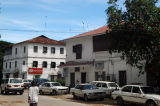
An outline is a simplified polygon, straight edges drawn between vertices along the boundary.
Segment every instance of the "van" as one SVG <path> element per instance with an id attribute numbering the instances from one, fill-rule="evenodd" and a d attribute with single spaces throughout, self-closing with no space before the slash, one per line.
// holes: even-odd
<path id="1" fill-rule="evenodd" d="M 121 89 L 120 88 L 117 83 L 108 81 L 92 81 L 91 84 L 95 85 L 97 88 L 102 89 L 106 91 L 106 95 L 110 97 L 111 97 L 112 92 L 115 90 Z"/>
<path id="2" fill-rule="evenodd" d="M 22 95 L 24 91 L 24 85 L 21 78 L 8 78 L 6 79 L 2 79 L 1 90 L 1 94 L 9 94 L 11 92 L 15 93 L 16 95 L 18 91 L 20 95 Z"/>
<path id="3" fill-rule="evenodd" d="M 32 80 L 37 83 L 37 86 L 39 86 L 44 83 L 49 81 L 47 80 L 49 79 L 41 78 L 36 78 Z"/>

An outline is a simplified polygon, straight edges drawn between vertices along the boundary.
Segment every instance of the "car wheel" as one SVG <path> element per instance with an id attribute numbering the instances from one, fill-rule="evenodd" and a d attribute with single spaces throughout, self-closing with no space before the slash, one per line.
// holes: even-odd
<path id="1" fill-rule="evenodd" d="M 4 92 L 5 91 L 1 90 L 1 94 L 4 94 Z"/>
<path id="2" fill-rule="evenodd" d="M 72 94 L 74 99 L 77 99 L 77 97 L 73 92 Z"/>
<path id="3" fill-rule="evenodd" d="M 86 95 L 84 95 L 84 100 L 87 101 L 88 101 L 88 96 Z"/>
<path id="4" fill-rule="evenodd" d="M 22 91 L 18 93 L 21 95 L 24 93 Z"/>
<path id="5" fill-rule="evenodd" d="M 43 93 L 41 89 L 39 92 L 40 95 L 43 95 Z"/>
<path id="6" fill-rule="evenodd" d="M 117 105 L 123 106 L 124 102 L 122 98 L 120 97 L 118 98 L 117 99 Z"/>
<path id="7" fill-rule="evenodd" d="M 105 98 L 100 98 L 101 101 L 105 100 L 103 99 Z"/>
<path id="8" fill-rule="evenodd" d="M 52 93 L 54 95 L 58 94 L 57 93 L 56 90 L 53 90 Z"/>
<path id="9" fill-rule="evenodd" d="M 6 88 L 5 90 L 5 95 L 8 95 L 9 93 Z"/>
<path id="10" fill-rule="evenodd" d="M 156 106 L 155 102 L 151 101 L 148 101 L 147 104 L 147 106 Z"/>

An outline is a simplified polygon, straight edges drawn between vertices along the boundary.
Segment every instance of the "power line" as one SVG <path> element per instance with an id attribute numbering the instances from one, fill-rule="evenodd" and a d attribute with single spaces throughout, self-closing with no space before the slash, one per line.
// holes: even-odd
<path id="1" fill-rule="evenodd" d="M 11 31 L 24 32 L 47 32 L 60 33 L 83 33 L 85 31 L 60 31 L 46 30 L 47 31 L 41 30 L 32 30 L 18 29 L 0 29 L 0 30 L 5 31 Z"/>

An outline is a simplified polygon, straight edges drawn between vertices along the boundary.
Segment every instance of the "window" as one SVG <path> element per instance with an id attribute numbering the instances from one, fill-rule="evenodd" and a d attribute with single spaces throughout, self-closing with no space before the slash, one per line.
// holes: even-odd
<path id="1" fill-rule="evenodd" d="M 15 69 L 17 66 L 17 61 L 15 61 Z"/>
<path id="2" fill-rule="evenodd" d="M 102 51 L 106 51 L 111 47 L 113 47 L 111 46 L 115 43 L 112 43 L 113 41 L 111 37 L 107 36 L 104 34 L 105 35 L 97 36 L 93 36 L 93 51 L 95 52 Z"/>
<path id="3" fill-rule="evenodd" d="M 51 47 L 51 54 L 55 54 L 55 47 Z"/>
<path id="4" fill-rule="evenodd" d="M 64 48 L 60 48 L 60 54 L 64 54 Z"/>
<path id="5" fill-rule="evenodd" d="M 7 61 L 6 63 L 6 70 L 7 68 Z"/>
<path id="6" fill-rule="evenodd" d="M 97 87 L 101 87 L 101 83 L 97 83 L 96 86 Z"/>
<path id="7" fill-rule="evenodd" d="M 33 61 L 33 67 L 38 67 L 38 61 Z"/>
<path id="8" fill-rule="evenodd" d="M 48 83 L 46 83 L 46 87 L 50 87 L 50 84 Z"/>
<path id="9" fill-rule="evenodd" d="M 56 62 L 51 62 L 51 68 L 56 68 Z"/>
<path id="10" fill-rule="evenodd" d="M 45 61 L 43 61 L 43 68 L 47 68 L 47 62 Z"/>
<path id="11" fill-rule="evenodd" d="M 63 65 L 64 63 L 65 62 L 60 62 L 60 65 Z"/>
<path id="12" fill-rule="evenodd" d="M 25 61 L 23 61 L 23 65 L 25 65 Z"/>
<path id="13" fill-rule="evenodd" d="M 81 59 L 82 57 L 82 44 L 78 44 L 78 45 L 73 46 L 73 53 L 76 53 L 76 59 Z"/>
<path id="14" fill-rule="evenodd" d="M 107 84 L 106 83 L 102 83 L 102 87 L 107 87 Z"/>
<path id="15" fill-rule="evenodd" d="M 132 86 L 127 86 L 123 88 L 122 91 L 125 92 L 131 92 L 131 90 Z"/>
<path id="16" fill-rule="evenodd" d="M 11 67 L 11 61 L 9 67 L 10 69 Z"/>
<path id="17" fill-rule="evenodd" d="M 43 53 L 47 53 L 47 47 L 43 47 Z"/>
<path id="18" fill-rule="evenodd" d="M 38 52 L 38 46 L 34 46 L 34 52 Z"/>
<path id="19" fill-rule="evenodd" d="M 15 48 L 15 54 L 17 54 L 17 48 Z"/>
<path id="20" fill-rule="evenodd" d="M 140 91 L 139 87 L 133 87 L 133 88 L 132 92 L 135 93 L 140 93 Z"/>
<path id="21" fill-rule="evenodd" d="M 80 67 L 75 67 L 75 72 L 80 72 Z"/>
<path id="22" fill-rule="evenodd" d="M 24 45 L 24 54 L 26 51 L 26 47 Z"/>

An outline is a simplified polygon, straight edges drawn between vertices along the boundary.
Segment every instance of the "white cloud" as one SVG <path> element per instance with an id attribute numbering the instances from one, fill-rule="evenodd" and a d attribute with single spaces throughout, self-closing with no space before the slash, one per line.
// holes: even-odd
<path id="1" fill-rule="evenodd" d="M 2 6 L 5 5 L 20 5 L 26 3 L 21 0 L 2 0 L 1 2 Z"/>
<path id="2" fill-rule="evenodd" d="M 108 0 L 41 0 L 42 2 L 47 3 L 55 3 L 68 2 L 81 2 L 86 3 L 84 2 L 95 3 L 107 3 Z"/>
<path id="3" fill-rule="evenodd" d="M 40 28 L 38 28 L 36 24 L 32 22 L 28 21 L 25 21 L 13 19 L 8 19 L 8 21 L 9 21 L 11 25 L 13 25 L 17 27 L 21 27 L 32 30 L 40 30 Z"/>
<path id="4" fill-rule="evenodd" d="M 58 3 L 62 2 L 71 1 L 69 0 L 41 0 L 42 2 L 47 3 Z"/>
<path id="5" fill-rule="evenodd" d="M 55 8 L 52 6 L 52 7 L 48 5 L 39 4 L 34 6 L 36 6 L 36 7 L 49 11 L 56 12 L 65 13 L 67 12 L 63 9 L 59 9 Z"/>

